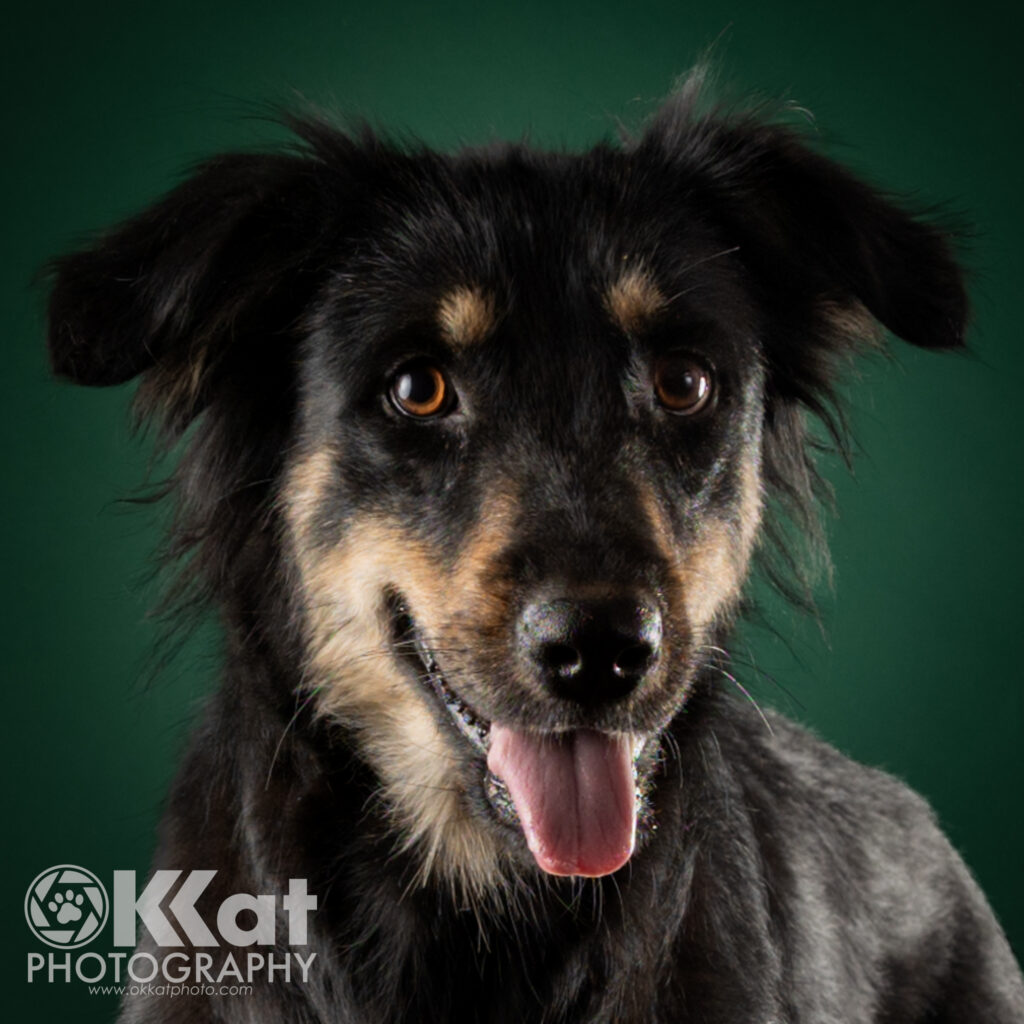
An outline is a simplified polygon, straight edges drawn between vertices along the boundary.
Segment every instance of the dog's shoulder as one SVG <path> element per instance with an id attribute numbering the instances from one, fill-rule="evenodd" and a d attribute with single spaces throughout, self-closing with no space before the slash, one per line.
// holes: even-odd
<path id="1" fill-rule="evenodd" d="M 745 776 L 740 782 L 753 807 L 770 822 L 768 843 L 777 842 L 785 853 L 794 855 L 804 880 L 839 881 L 858 892 L 850 892 L 851 903 L 871 903 L 877 923 L 899 927 L 905 911 L 915 910 L 907 919 L 908 927 L 925 928 L 948 911 L 948 898 L 962 895 L 970 876 L 941 827 L 929 802 L 900 778 L 884 770 L 855 761 L 804 726 L 771 711 L 754 739 L 745 744 Z"/>
<path id="2" fill-rule="evenodd" d="M 918 852 L 948 845 L 930 803 L 902 779 L 885 770 L 856 761 L 825 740 L 811 728 L 774 711 L 768 710 L 757 741 L 746 748 L 756 758 L 762 758 L 767 771 L 761 778 L 770 787 L 774 786 L 773 796 L 818 819 L 824 829 L 840 836 L 846 843 L 891 853 L 898 863 L 900 852 Z"/>
<path id="3" fill-rule="evenodd" d="M 815 1002 L 857 990 L 874 993 L 883 1005 L 899 1005 L 909 1021 L 941 1005 L 939 1020 L 1024 1021 L 1024 994 L 1007 941 L 968 868 L 941 829 L 931 804 L 902 780 L 885 771 L 855 762 L 806 728 L 777 713 L 767 712 L 764 718 L 740 713 L 725 729 L 716 729 L 714 742 L 729 765 L 739 812 L 748 822 L 772 919 L 793 970 L 793 991 L 812 992 Z"/>

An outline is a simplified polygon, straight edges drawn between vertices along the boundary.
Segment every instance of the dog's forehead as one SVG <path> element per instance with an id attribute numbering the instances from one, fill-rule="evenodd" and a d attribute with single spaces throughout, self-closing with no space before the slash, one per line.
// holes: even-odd
<path id="1" fill-rule="evenodd" d="M 702 210 L 655 176 L 639 180 L 626 154 L 607 152 L 558 157 L 515 150 L 503 156 L 466 156 L 414 165 L 403 190 L 381 197 L 376 221 L 353 276 L 358 288 L 398 314 L 436 321 L 447 341 L 460 346 L 484 339 L 502 317 L 519 312 L 543 316 L 547 322 L 601 315 L 629 333 L 666 308 L 669 298 L 681 291 L 681 282 L 692 283 L 693 270 L 727 247 L 722 235 Z"/>

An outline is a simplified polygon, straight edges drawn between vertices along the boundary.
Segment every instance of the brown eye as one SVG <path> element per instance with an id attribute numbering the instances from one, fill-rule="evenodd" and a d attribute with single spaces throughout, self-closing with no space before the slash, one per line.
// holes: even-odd
<path id="1" fill-rule="evenodd" d="M 442 371 L 432 364 L 426 362 L 409 364 L 399 369 L 392 379 L 389 390 L 389 396 L 394 406 L 405 415 L 416 418 L 428 418 L 438 416 L 450 410 L 454 401 L 454 391 Z"/>
<path id="2" fill-rule="evenodd" d="M 708 407 L 713 395 L 713 378 L 709 368 L 691 356 L 679 354 L 661 356 L 655 363 L 653 376 L 655 391 L 660 404 L 670 412 L 681 415 L 693 415 Z"/>

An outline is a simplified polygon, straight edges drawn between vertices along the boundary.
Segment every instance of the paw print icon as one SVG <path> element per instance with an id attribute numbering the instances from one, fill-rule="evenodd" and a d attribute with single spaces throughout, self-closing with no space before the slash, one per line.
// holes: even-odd
<path id="1" fill-rule="evenodd" d="M 97 935 L 105 923 L 109 912 L 109 900 L 105 888 L 94 874 L 83 868 L 73 865 L 58 865 L 41 872 L 29 886 L 25 899 L 25 914 L 27 923 L 35 936 L 48 945 L 58 948 L 69 949 L 85 945 Z"/>
<path id="2" fill-rule="evenodd" d="M 63 895 L 59 892 L 54 895 L 53 900 L 47 903 L 47 908 L 51 914 L 55 913 L 59 924 L 65 924 L 79 921 L 82 916 L 81 908 L 84 901 L 83 893 L 77 893 L 68 888 Z"/>

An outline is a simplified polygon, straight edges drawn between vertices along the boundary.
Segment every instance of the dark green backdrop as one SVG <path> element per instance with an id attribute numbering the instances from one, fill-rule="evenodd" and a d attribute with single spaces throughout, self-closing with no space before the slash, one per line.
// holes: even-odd
<path id="1" fill-rule="evenodd" d="M 3 608 L 5 869 L 0 886 L 7 1020 L 109 1021 L 115 1007 L 78 984 L 25 984 L 25 953 L 41 948 L 24 924 L 21 904 L 28 881 L 50 864 L 77 862 L 108 878 L 114 868 L 146 869 L 159 805 L 188 721 L 215 674 L 215 641 L 200 641 L 152 688 L 138 682 L 155 631 L 143 621 L 148 595 L 138 582 L 155 537 L 152 520 L 113 503 L 136 487 L 146 467 L 146 448 L 129 437 L 125 412 L 130 390 L 91 392 L 49 382 L 41 344 L 40 296 L 29 287 L 34 268 L 87 231 L 121 218 L 171 185 L 182 166 L 217 148 L 252 142 L 269 130 L 251 117 L 253 101 L 301 95 L 406 128 L 441 146 L 529 132 L 538 142 L 582 144 L 608 133 L 613 115 L 635 120 L 710 43 L 732 82 L 808 106 L 831 150 L 879 182 L 928 202 L 948 199 L 975 224 L 973 358 L 943 357 L 899 350 L 895 362 L 871 361 L 851 393 L 862 453 L 853 478 L 832 466 L 842 514 L 832 525 L 837 595 L 822 602 L 826 634 L 784 609 L 773 614 L 779 631 L 795 636 L 791 651 L 766 632 L 750 631 L 741 658 L 776 677 L 790 697 L 747 666 L 742 680 L 763 699 L 778 701 L 854 756 L 896 771 L 927 795 L 988 893 L 1019 953 L 1024 949 L 1022 690 L 1019 623 L 1022 556 L 1020 283 L 1022 276 L 1020 6 L 991 0 L 956 5 L 870 0 L 852 4 L 751 0 L 458 4 L 184 0 L 174 4 L 21 2 L 4 13 L 2 287 L 3 343 Z"/>

